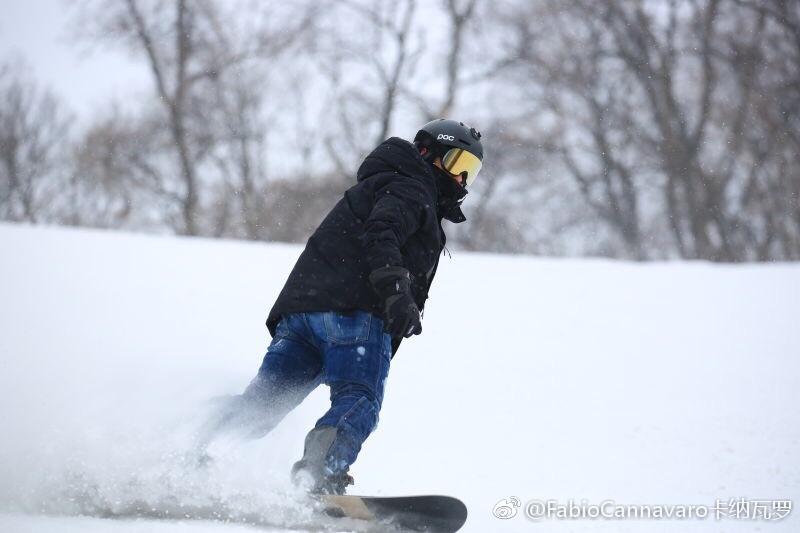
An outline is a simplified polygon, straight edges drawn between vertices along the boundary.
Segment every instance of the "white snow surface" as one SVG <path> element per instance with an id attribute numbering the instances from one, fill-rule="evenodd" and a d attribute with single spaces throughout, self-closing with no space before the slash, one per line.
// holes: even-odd
<path id="1" fill-rule="evenodd" d="M 798 510 L 780 522 L 733 520 L 552 520 L 536 523 L 519 514 L 507 521 L 494 518 L 491 509 L 503 498 L 625 503 L 714 505 L 716 498 L 800 499 L 800 264 L 729 266 L 687 262 L 643 264 L 601 260 L 567 260 L 454 252 L 452 259 L 443 258 L 426 309 L 422 335 L 405 341 L 392 363 L 380 423 L 351 470 L 357 481 L 352 493 L 386 495 L 441 493 L 461 497 L 471 513 L 463 532 L 582 531 L 799 531 Z M 220 500 L 279 512 L 275 519 L 296 519 L 287 471 L 301 453 L 304 435 L 328 406 L 327 388 L 318 389 L 271 434 L 257 441 L 221 443 L 208 470 L 187 469 L 180 460 L 192 430 L 214 396 L 240 392 L 256 372 L 270 339 L 263 321 L 300 251 L 299 246 L 136 235 L 101 231 L 0 225 L 0 532 L 210 532 L 257 531 L 249 526 L 185 521 L 114 521 L 92 516 L 98 510 L 168 498 L 188 503 Z"/>

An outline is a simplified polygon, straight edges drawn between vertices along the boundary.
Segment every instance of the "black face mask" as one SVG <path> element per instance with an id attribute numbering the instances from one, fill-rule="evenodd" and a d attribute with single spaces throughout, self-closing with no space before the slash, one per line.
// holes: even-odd
<path id="1" fill-rule="evenodd" d="M 454 223 L 464 222 L 466 218 L 461 210 L 460 206 L 468 192 L 467 189 L 460 185 L 446 172 L 435 165 L 431 165 L 437 180 L 438 197 L 437 206 L 437 211 L 441 217 Z"/>

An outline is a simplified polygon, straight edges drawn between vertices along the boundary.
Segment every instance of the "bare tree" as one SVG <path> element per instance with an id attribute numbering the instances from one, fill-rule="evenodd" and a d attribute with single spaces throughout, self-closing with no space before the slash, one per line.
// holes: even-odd
<path id="1" fill-rule="evenodd" d="M 422 113 L 425 120 L 432 120 L 436 118 L 449 117 L 454 110 L 459 90 L 463 84 L 462 73 L 462 59 L 465 53 L 465 34 L 472 21 L 475 27 L 472 17 L 476 12 L 477 0 L 443 0 L 444 11 L 443 15 L 449 26 L 448 42 L 441 53 L 444 59 L 445 82 L 443 86 L 443 94 L 436 98 L 410 91 L 409 95 L 416 103 Z"/>
<path id="2" fill-rule="evenodd" d="M 528 84 L 531 106 L 541 112 L 540 121 L 551 125 L 542 142 L 543 148 L 560 159 L 565 173 L 575 181 L 586 205 L 618 234 L 627 256 L 641 258 L 663 254 L 663 229 L 669 231 L 677 256 L 729 261 L 774 257 L 792 249 L 785 222 L 793 217 L 779 201 L 795 187 L 772 164 L 777 160 L 775 128 L 765 125 L 766 116 L 780 109 L 779 99 L 763 96 L 775 92 L 764 84 L 771 76 L 788 82 L 775 66 L 768 66 L 764 18 L 749 16 L 738 1 L 713 0 L 654 3 L 620 0 L 601 2 L 574 0 L 529 7 L 526 17 L 513 10 L 504 22 L 515 37 L 507 46 L 505 65 L 514 65 L 514 79 Z M 783 232 L 784 251 L 777 252 L 773 242 Z M 777 2 L 774 9 L 786 9 L 786 3 Z M 782 10 L 784 21 L 792 18 Z"/>
<path id="3" fill-rule="evenodd" d="M 381 142 L 386 138 L 391 126 L 391 122 L 396 106 L 397 97 L 400 91 L 401 77 L 406 75 L 405 69 L 410 53 L 407 44 L 416 7 L 416 0 L 407 0 L 403 4 L 398 3 L 398 12 L 383 17 L 375 8 L 360 10 L 377 29 L 381 39 L 386 33 L 394 42 L 394 54 L 389 65 L 385 65 L 371 56 L 371 60 L 382 86 L 381 108 L 378 132 L 376 136 L 376 142 Z"/>
<path id="4" fill-rule="evenodd" d="M 680 254 L 686 257 L 726 261 L 764 259 L 790 253 L 798 236 L 787 234 L 785 222 L 792 218 L 792 213 L 783 208 L 785 195 L 795 187 L 772 163 L 777 155 L 775 129 L 764 122 L 766 110 L 780 110 L 781 100 L 768 85 L 771 75 L 789 81 L 763 61 L 771 55 L 765 39 L 765 11 L 754 17 L 744 12 L 736 3 L 708 0 L 704 2 L 674 2 L 670 4 L 666 23 L 658 23 L 656 14 L 624 3 L 612 4 L 601 14 L 615 40 L 613 51 L 621 60 L 645 94 L 651 114 L 643 114 L 656 128 L 652 135 L 639 135 L 641 152 L 655 155 L 666 181 L 663 191 L 667 213 Z M 784 242 L 783 251 L 772 248 L 775 241 Z M 724 150 L 715 150 L 714 146 L 724 142 Z"/>
<path id="5" fill-rule="evenodd" d="M 232 226 L 241 226 L 244 231 L 243 236 L 254 240 L 262 238 L 265 234 L 264 229 L 271 215 L 264 206 L 263 188 L 267 186 L 265 161 L 267 124 L 263 120 L 262 104 L 263 84 L 242 72 L 229 87 L 217 95 L 222 115 L 223 141 L 213 157 L 221 175 L 223 186 L 218 204 L 221 208 L 215 223 L 215 233 L 222 235 L 229 234 Z M 240 220 L 231 220 L 236 212 Z M 235 205 L 230 205 L 229 200 L 234 200 Z"/>
<path id="6" fill-rule="evenodd" d="M 641 137 L 659 157 L 660 169 L 666 177 L 665 195 L 668 215 L 677 245 L 683 257 L 730 258 L 731 250 L 723 229 L 718 233 L 719 240 L 715 243 L 711 233 L 713 225 L 719 231 L 723 226 L 724 206 L 720 196 L 725 186 L 703 175 L 700 152 L 706 137 L 713 99 L 717 88 L 717 71 L 712 57 L 719 0 L 689 4 L 690 14 L 682 15 L 679 10 L 684 7 L 677 2 L 670 2 L 667 23 L 660 26 L 655 19 L 655 14 L 636 4 L 608 3 L 602 9 L 587 3 L 582 6 L 589 16 L 600 16 L 613 40 L 609 52 L 621 62 L 644 95 L 649 112 L 641 115 L 654 126 L 654 130 Z M 696 71 L 696 95 L 689 95 L 679 81 L 681 67 Z M 691 42 L 692 48 L 682 46 L 681 38 Z M 692 28 L 690 32 L 679 32 L 682 26 Z"/>
<path id="7" fill-rule="evenodd" d="M 304 8 L 288 27 L 258 29 L 245 40 L 234 34 L 237 28 L 229 14 L 223 19 L 220 4 L 209 0 L 174 0 L 155 2 L 151 0 L 104 0 L 91 9 L 100 22 L 100 31 L 104 38 L 126 43 L 145 58 L 152 76 L 157 98 L 154 103 L 162 118 L 165 136 L 164 151 L 174 163 L 176 172 L 166 168 L 159 169 L 163 180 L 170 180 L 174 175 L 180 179 L 174 186 L 164 186 L 170 200 L 178 199 L 181 215 L 176 230 L 193 236 L 201 231 L 201 194 L 205 183 L 211 179 L 206 168 L 213 165 L 211 155 L 220 143 L 219 112 L 219 95 L 233 85 L 231 79 L 234 70 L 248 61 L 268 58 L 286 49 L 305 29 L 312 16 L 312 9 Z"/>
<path id="8" fill-rule="evenodd" d="M 46 221 L 50 218 L 53 195 L 57 192 L 58 186 L 56 182 L 63 146 L 68 137 L 69 117 L 53 94 L 38 87 L 20 63 L 0 65 L 0 219 L 34 222 Z"/>
<path id="9" fill-rule="evenodd" d="M 624 254 L 639 259 L 646 257 L 642 239 L 638 186 L 633 168 L 635 156 L 630 149 L 630 128 L 632 117 L 637 111 L 631 104 L 624 82 L 613 77 L 606 50 L 610 43 L 602 21 L 586 17 L 587 5 L 580 2 L 566 4 L 545 4 L 525 18 L 515 11 L 505 15 L 504 20 L 513 30 L 517 40 L 507 53 L 514 58 L 522 77 L 516 80 L 533 80 L 537 87 L 534 103 L 540 120 L 550 120 L 551 126 L 540 144 L 541 149 L 557 157 L 568 175 L 574 180 L 586 204 L 618 234 L 624 246 Z M 572 31 L 572 24 L 581 24 L 581 31 Z M 540 37 L 543 29 L 547 27 L 547 38 Z"/>
<path id="10" fill-rule="evenodd" d="M 170 212 L 181 202 L 179 194 L 163 187 L 169 183 L 164 179 L 151 154 L 159 150 L 159 122 L 143 120 L 125 113 L 117 106 L 112 106 L 108 112 L 99 112 L 71 148 L 70 183 L 58 214 L 61 221 L 67 224 L 111 228 L 156 229 L 164 219 L 174 215 Z M 159 205 L 159 209 L 152 209 L 150 205 Z"/>
<path id="11" fill-rule="evenodd" d="M 726 156 L 735 158 L 744 169 L 740 210 L 748 220 L 759 220 L 758 224 L 736 222 L 738 227 L 744 229 L 740 239 L 748 248 L 756 251 L 749 259 L 767 260 L 777 258 L 800 259 L 800 149 L 800 4 L 788 1 L 754 2 L 740 0 L 735 3 L 744 8 L 735 12 L 726 34 L 722 57 L 734 74 L 735 87 L 734 96 L 726 100 L 732 103 L 725 108 L 727 122 L 735 125 L 740 134 L 733 138 Z"/>
<path id="12" fill-rule="evenodd" d="M 321 22 L 316 53 L 312 58 L 324 75 L 328 94 L 323 120 L 326 127 L 325 143 L 327 156 L 338 174 L 353 175 L 359 159 L 378 142 L 383 141 L 390 133 L 402 96 L 407 92 L 407 85 L 415 72 L 424 47 L 424 34 L 415 22 L 418 15 L 416 0 L 393 2 L 385 0 L 348 0 L 331 5 L 331 16 Z"/>

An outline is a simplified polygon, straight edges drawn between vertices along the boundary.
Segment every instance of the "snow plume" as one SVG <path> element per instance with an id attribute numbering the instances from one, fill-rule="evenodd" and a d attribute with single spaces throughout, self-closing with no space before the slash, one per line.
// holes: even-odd
<path id="1" fill-rule="evenodd" d="M 198 428 L 195 422 L 209 410 L 207 402 L 196 406 L 180 406 L 176 395 L 164 408 L 147 401 L 141 406 L 126 405 L 123 411 L 107 402 L 108 397 L 94 391 L 86 404 L 81 404 L 79 395 L 73 394 L 67 410 L 52 420 L 34 420 L 29 413 L 19 413 L 24 419 L 5 425 L 12 428 L 27 423 L 36 425 L 39 436 L 33 440 L 30 431 L 23 442 L 12 442 L 22 434 L 7 434 L 4 456 L 10 452 L 8 444 L 19 447 L 11 460 L 3 462 L 4 474 L 0 483 L 3 504 L 7 510 L 57 515 L 76 515 L 106 517 L 119 516 L 126 517 L 159 514 L 167 516 L 193 514 L 193 510 L 216 509 L 228 516 L 268 513 L 271 524 L 296 523 L 310 517 L 310 511 L 297 504 L 300 495 L 291 488 L 286 470 L 275 471 L 264 458 L 265 448 L 257 442 L 223 442 L 211 447 L 210 460 L 204 460 L 193 449 L 193 435 Z"/>
<path id="2" fill-rule="evenodd" d="M 125 243 L 112 234 L 0 227 L 1 248 L 13 251 L 0 261 L 0 273 L 5 281 L 0 290 L 0 512 L 112 515 L 142 506 L 169 507 L 213 504 L 241 511 L 303 507 L 282 505 L 300 496 L 290 487 L 289 468 L 301 455 L 304 435 L 325 407 L 322 390 L 265 439 L 215 443 L 210 450 L 212 462 L 199 468 L 192 454 L 194 434 L 212 407 L 212 398 L 242 391 L 257 369 L 269 340 L 261 318 L 266 312 L 263 294 L 249 302 L 239 301 L 205 275 L 185 278 L 193 262 L 213 271 L 225 267 L 212 257 L 185 255 L 175 263 L 158 257 L 173 246 L 144 252 L 135 248 L 147 241 L 136 237 Z M 176 276 L 165 284 L 150 282 L 158 277 L 157 272 L 173 272 Z M 97 255 L 81 244 L 87 238 L 99 246 Z M 232 319 L 244 327 L 238 330 L 222 323 Z M 154 239 L 156 247 L 180 241 Z M 197 325 L 210 332 L 210 336 L 197 336 Z"/>

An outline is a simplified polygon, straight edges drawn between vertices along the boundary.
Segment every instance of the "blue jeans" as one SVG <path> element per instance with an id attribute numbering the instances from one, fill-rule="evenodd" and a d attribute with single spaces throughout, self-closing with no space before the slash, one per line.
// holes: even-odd
<path id="1" fill-rule="evenodd" d="M 365 311 L 343 312 L 315 312 L 287 314 L 280 322 L 257 375 L 248 386 L 242 396 L 250 411 L 258 414 L 251 436 L 259 436 L 267 433 L 321 383 L 329 384 L 331 407 L 316 423 L 316 428 L 328 426 L 337 428 L 337 433 L 326 459 L 328 468 L 334 473 L 345 472 L 356 459 L 362 444 L 377 425 L 391 358 L 391 336 L 383 331 L 383 320 Z"/>

